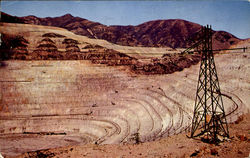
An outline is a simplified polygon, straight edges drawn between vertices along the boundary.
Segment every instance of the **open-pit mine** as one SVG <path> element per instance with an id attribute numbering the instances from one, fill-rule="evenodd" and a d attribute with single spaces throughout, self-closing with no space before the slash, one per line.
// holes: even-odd
<path id="1" fill-rule="evenodd" d="M 95 39 L 75 34 L 65 29 L 56 27 L 27 24 L 6 23 L 2 22 L 0 26 L 0 31 L 6 42 L 10 39 L 18 41 L 19 45 L 14 46 L 7 42 L 1 53 L 12 50 L 10 55 L 6 54 L 1 57 L 9 59 L 0 62 L 0 153 L 5 156 L 16 156 L 26 152 L 77 145 L 90 144 L 128 144 L 158 140 L 162 138 L 181 133 L 186 133 L 190 131 L 192 121 L 199 68 L 200 54 L 179 54 L 185 49 L 181 48 L 159 47 L 137 47 L 117 45 L 102 39 Z M 249 113 L 250 107 L 250 62 L 250 48 L 246 52 L 226 51 L 215 54 L 215 60 L 228 123 L 236 121 L 241 114 Z M 230 48 L 250 46 L 249 39 L 231 46 Z"/>

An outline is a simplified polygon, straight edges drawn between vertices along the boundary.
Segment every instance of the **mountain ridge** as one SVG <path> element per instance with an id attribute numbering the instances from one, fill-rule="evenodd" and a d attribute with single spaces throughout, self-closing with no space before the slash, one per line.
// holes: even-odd
<path id="1" fill-rule="evenodd" d="M 86 19 L 79 17 L 75 17 L 68 13 L 64 15 L 57 17 L 50 17 L 40 18 L 32 15 L 28 16 L 20 17 L 12 16 L 2 12 L 1 22 L 11 22 L 31 24 L 60 27 L 64 28 L 75 33 L 76 34 L 86 36 L 90 38 L 103 39 L 108 41 L 112 43 L 127 46 L 133 46 L 156 47 L 186 48 L 190 46 L 187 39 L 201 29 L 201 25 L 195 23 L 180 19 L 156 20 L 149 21 L 135 26 L 131 25 L 124 26 L 116 25 L 112 25 L 108 26 L 97 22 L 90 21 Z M 242 40 L 227 32 L 223 31 L 214 31 L 213 39 L 214 43 L 214 48 L 218 48 L 222 49 L 229 48 L 233 44 L 235 44 Z"/>

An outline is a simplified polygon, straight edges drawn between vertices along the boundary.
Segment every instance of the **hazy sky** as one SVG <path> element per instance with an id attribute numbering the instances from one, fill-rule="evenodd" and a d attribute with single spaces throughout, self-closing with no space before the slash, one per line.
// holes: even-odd
<path id="1" fill-rule="evenodd" d="M 54 17 L 63 15 L 67 13 L 87 19 L 92 21 L 99 22 L 106 25 L 137 25 L 147 21 L 161 19 L 182 19 L 197 23 L 202 25 L 211 24 L 214 30 L 223 30 L 231 33 L 240 38 L 250 38 L 250 4 L 249 0 L 192 0 L 194 1 L 186 0 L 180 0 L 172 1 L 168 0 L 162 1 L 81 1 L 76 1 L 1 1 L 1 11 L 17 16 L 21 16 L 34 15 L 40 17 Z"/>

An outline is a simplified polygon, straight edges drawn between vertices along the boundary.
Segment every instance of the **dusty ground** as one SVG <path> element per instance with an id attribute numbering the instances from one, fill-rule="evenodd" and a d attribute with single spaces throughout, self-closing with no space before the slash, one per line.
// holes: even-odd
<path id="1" fill-rule="evenodd" d="M 233 158 L 250 157 L 250 138 L 249 140 L 250 132 L 250 114 L 248 113 L 242 117 L 243 120 L 239 119 L 236 123 L 229 125 L 229 128 L 231 139 L 218 145 L 208 144 L 201 141 L 197 139 L 196 140 L 187 138 L 185 134 L 180 134 L 159 140 L 155 141 L 131 145 L 94 145 L 74 146 L 55 149 L 45 150 L 27 153 L 17 157 L 20 158 L 41 156 L 56 157 L 60 158 L 73 157 L 98 157 L 117 158 L 144 157 L 151 158 L 160 157 L 158 158 L 169 157 L 169 158 L 176 157 L 182 158 L 189 157 L 210 157 Z"/>
<path id="2" fill-rule="evenodd" d="M 131 74 L 123 70 L 121 72 L 122 67 L 108 67 L 101 65 L 94 65 L 86 61 L 8 61 L 1 68 L 1 109 L 0 113 L 1 119 L 0 150 L 3 155 L 14 156 L 26 152 L 58 147 L 91 143 L 104 144 L 134 143 L 133 137 L 137 132 L 141 141 L 152 141 L 159 138 L 171 136 L 189 130 L 193 108 L 199 65 L 194 66 L 181 72 L 177 72 L 169 75 L 158 75 L 148 76 Z M 233 100 L 240 106 L 235 110 L 236 107 L 229 98 L 223 98 L 226 113 L 234 112 L 228 118 L 228 122 L 232 122 L 236 120 L 239 115 L 249 112 L 249 52 L 244 54 L 222 55 L 217 55 L 216 60 L 222 93 L 232 96 Z M 234 63 L 229 65 L 226 63 Z"/>

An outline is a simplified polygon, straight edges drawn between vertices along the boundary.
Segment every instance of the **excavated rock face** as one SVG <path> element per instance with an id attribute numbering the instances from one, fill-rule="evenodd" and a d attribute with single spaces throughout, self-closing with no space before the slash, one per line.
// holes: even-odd
<path id="1" fill-rule="evenodd" d="M 103 47 L 99 45 L 87 44 L 87 45 L 82 48 L 85 49 L 96 49 L 103 48 Z"/>
<path id="2" fill-rule="evenodd" d="M 66 36 L 55 33 L 46 33 L 41 36 L 43 37 L 48 37 L 51 38 L 49 37 L 58 38 L 62 38 L 66 37 Z"/>
<path id="3" fill-rule="evenodd" d="M 49 44 L 47 43 L 55 45 L 55 42 L 49 38 L 45 38 L 43 39 L 38 43 L 41 44 Z"/>
<path id="4" fill-rule="evenodd" d="M 67 38 L 65 39 L 64 39 L 62 43 L 65 44 L 81 44 L 76 40 L 68 38 Z"/>
<path id="5" fill-rule="evenodd" d="M 175 157 L 190 156 L 197 147 L 193 140 L 188 142 L 185 135 L 190 129 L 197 82 L 196 80 L 199 69 L 199 64 L 184 71 L 168 75 L 140 76 L 128 74 L 116 68 L 91 64 L 84 61 L 5 61 L 5 66 L 0 69 L 1 80 L 6 82 L 1 84 L 2 98 L 0 109 L 1 118 L 0 135 L 0 144 L 2 156 L 11 157 L 28 151 L 26 157 L 36 156 L 41 157 L 53 157 L 53 152 L 58 157 L 66 157 L 67 155 L 59 155 L 55 153 L 72 153 L 71 151 L 61 147 L 57 152 L 53 149 L 43 154 L 36 152 L 35 156 L 31 151 L 68 146 L 74 146 L 87 143 L 104 144 L 118 144 L 135 143 L 149 141 L 144 148 L 141 149 L 142 153 L 149 148 L 147 144 L 151 144 L 151 141 L 181 133 L 186 133 L 175 138 L 171 137 L 166 145 L 177 144 L 171 149 L 178 148 L 187 151 L 185 155 L 180 154 Z M 216 59 L 218 73 L 220 72 L 220 84 L 224 94 L 232 96 L 232 100 L 224 100 L 225 112 L 232 115 L 228 116 L 229 122 L 234 122 L 239 115 L 249 110 L 249 68 L 248 64 L 250 57 L 249 53 L 239 54 L 219 55 Z M 242 131 L 234 131 L 230 134 L 236 138 L 243 149 L 247 141 L 247 130 L 249 123 L 243 120 L 245 125 L 240 127 Z M 196 151 L 206 152 L 208 157 L 217 152 L 210 152 L 211 145 L 207 144 L 208 148 Z M 71 149 L 74 151 L 83 151 L 80 155 L 87 155 L 84 147 Z M 220 156 L 229 149 L 228 146 L 217 151 Z M 95 145 L 90 145 L 91 151 L 95 152 L 100 149 Z M 152 62 L 161 62 L 161 59 L 152 59 Z M 165 56 L 164 60 L 168 61 L 173 60 L 169 57 Z M 161 146 L 165 140 L 153 145 Z M 166 148 L 162 147 L 162 153 L 166 154 Z M 138 155 L 138 148 L 136 148 L 134 156 Z M 192 148 L 184 149 L 188 146 L 193 144 Z M 176 139 L 184 141 L 175 143 Z M 107 151 L 107 145 L 102 149 Z M 239 151 L 235 148 L 236 156 Z M 90 155 L 94 157 L 102 157 L 102 155 L 96 156 Z M 183 147 L 183 143 L 189 144 Z M 132 151 L 126 146 L 126 150 Z M 109 157 L 115 157 L 111 153 Z M 172 150 L 168 153 L 173 155 Z M 246 155 L 250 153 L 245 150 Z M 237 144 L 232 144 L 233 148 Z M 157 152 L 154 156 L 159 156 Z M 149 154 L 144 153 L 144 157 Z M 76 157 L 73 153 L 71 157 Z M 132 157 L 129 153 L 127 157 Z M 203 142 L 200 147 L 203 148 Z"/>
<path id="6" fill-rule="evenodd" d="M 66 46 L 66 52 L 80 52 L 80 51 L 79 47 L 75 44 L 70 44 Z"/>
<path id="7" fill-rule="evenodd" d="M 62 43 L 66 45 L 65 49 L 66 47 L 66 52 L 70 53 L 75 52 L 80 52 L 80 50 L 78 46 L 78 44 L 80 44 L 77 40 L 71 39 L 65 38 L 67 39 L 64 39 Z M 74 59 L 76 58 L 77 59 L 75 56 Z"/>
<path id="8" fill-rule="evenodd" d="M 137 63 L 137 59 L 129 56 L 125 54 L 109 49 L 108 49 L 102 48 L 104 49 L 93 49 L 89 52 L 88 53 L 84 53 L 84 59 L 89 60 L 96 64 L 107 64 L 109 66 L 128 65 L 132 65 Z"/>
<path id="9" fill-rule="evenodd" d="M 32 59 L 39 60 L 45 60 L 60 59 L 62 57 L 59 52 L 57 47 L 54 41 L 47 37 L 44 38 L 40 41 L 37 43 L 37 47 L 36 48 L 33 52 L 30 58 Z"/>
<path id="10" fill-rule="evenodd" d="M 47 52 L 53 52 L 57 51 L 57 48 L 54 42 L 49 38 L 45 38 L 43 39 L 39 42 L 38 43 L 37 49 L 34 51 L 39 52 L 44 52 L 42 51 Z"/>
<path id="11" fill-rule="evenodd" d="M 158 74 L 167 74 L 172 73 L 176 71 L 180 71 L 190 66 L 198 63 L 201 58 L 197 55 L 171 55 L 167 54 L 160 58 L 154 58 L 149 62 L 144 62 L 140 61 L 135 58 L 111 49 L 108 49 L 96 44 L 85 43 L 83 44 L 87 44 L 80 51 L 79 46 L 80 42 L 74 39 L 68 38 L 64 38 L 61 42 L 65 47 L 65 51 L 59 51 L 57 47 L 58 43 L 54 42 L 57 35 L 60 39 L 64 36 L 58 34 L 52 33 L 42 34 L 43 38 L 38 42 L 36 48 L 32 53 L 28 53 L 27 48 L 28 42 L 22 37 L 9 37 L 3 36 L 5 40 L 3 46 L 10 50 L 10 47 L 13 47 L 11 52 L 13 52 L 8 54 L 12 59 L 27 60 L 25 59 L 42 60 L 89 60 L 95 64 L 104 64 L 110 66 L 127 66 L 133 72 L 137 74 L 151 75 Z"/>
<path id="12" fill-rule="evenodd" d="M 185 68 L 187 68 L 198 63 L 200 60 L 200 56 L 198 55 L 182 55 L 172 54 L 174 55 L 167 54 L 169 55 L 165 55 L 162 59 L 155 58 L 157 59 L 152 59 L 150 63 L 139 63 L 132 65 L 131 66 L 131 70 L 136 73 L 139 74 L 151 75 L 156 74 L 169 74 L 177 71 L 181 71 Z"/>
<path id="13" fill-rule="evenodd" d="M 0 51 L 1 55 L 0 54 L 0 59 L 26 59 L 26 57 L 24 57 L 28 54 L 27 45 L 30 43 L 22 36 L 17 35 L 2 34 L 1 36 L 1 40 L 2 42 L 0 47 Z"/>

